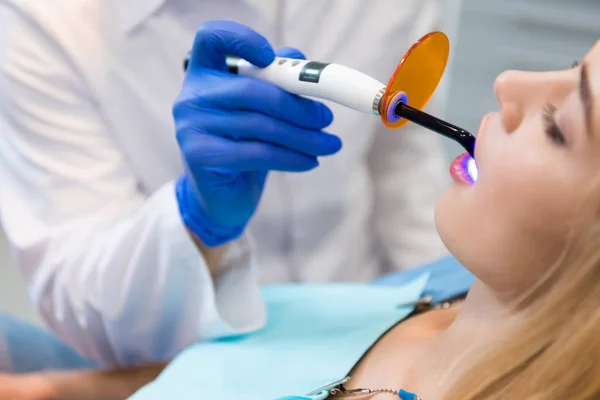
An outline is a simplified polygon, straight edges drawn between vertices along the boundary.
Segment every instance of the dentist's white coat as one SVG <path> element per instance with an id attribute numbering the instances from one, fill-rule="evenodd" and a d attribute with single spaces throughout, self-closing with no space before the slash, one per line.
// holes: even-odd
<path id="1" fill-rule="evenodd" d="M 0 0 L 0 209 L 2 224 L 34 301 L 51 328 L 86 356 L 114 366 L 171 358 L 186 345 L 207 338 L 251 331 L 264 325 L 266 316 L 257 283 L 292 281 L 365 281 L 392 269 L 405 269 L 446 253 L 434 230 L 433 203 L 446 182 L 447 168 L 438 137 L 413 125 L 398 131 L 385 130 L 378 118 L 332 105 L 336 118 L 329 131 L 341 136 L 344 146 L 340 154 L 321 160 L 320 168 L 305 174 L 271 173 L 259 209 L 245 237 L 231 245 L 220 279 L 213 283 L 201 256 L 189 238 L 180 220 L 172 183 L 182 171 L 170 109 L 183 79 L 182 61 L 190 47 L 197 27 L 204 20 L 229 19 L 250 25 L 269 38 L 275 46 L 290 45 L 300 48 L 310 59 L 340 63 L 362 71 L 385 83 L 406 49 L 423 34 L 440 27 L 440 0 L 290 0 L 277 2 L 225 0 Z"/>

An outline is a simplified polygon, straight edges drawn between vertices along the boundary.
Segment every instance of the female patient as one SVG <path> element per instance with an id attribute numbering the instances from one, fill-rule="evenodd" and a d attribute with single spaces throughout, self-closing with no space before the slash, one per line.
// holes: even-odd
<path id="1" fill-rule="evenodd" d="M 351 371 L 352 380 L 343 387 L 333 388 L 333 399 L 354 388 L 377 388 L 402 389 L 426 400 L 514 399 L 600 399 L 600 247 L 600 44 L 596 44 L 581 64 L 569 70 L 543 73 L 507 72 L 497 78 L 495 92 L 500 104 L 500 112 L 487 115 L 483 120 L 478 135 L 475 155 L 479 172 L 478 181 L 473 185 L 461 177 L 460 167 L 453 174 L 455 181 L 438 202 L 435 216 L 439 233 L 452 254 L 477 278 L 464 302 L 445 309 L 417 313 L 386 332 Z M 365 397 L 380 400 L 398 398 L 398 394 L 376 393 Z"/>

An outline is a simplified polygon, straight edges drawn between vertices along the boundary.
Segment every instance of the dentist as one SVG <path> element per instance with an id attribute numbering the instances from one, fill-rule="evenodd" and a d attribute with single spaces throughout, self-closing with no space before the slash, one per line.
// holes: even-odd
<path id="1" fill-rule="evenodd" d="M 433 225 L 433 201 L 445 183 L 444 156 L 437 137 L 411 125 L 398 133 L 385 129 L 377 118 L 293 95 L 268 84 L 225 72 L 224 54 L 236 54 L 259 66 L 267 66 L 276 55 L 302 59 L 300 51 L 288 47 L 274 52 L 272 44 L 293 44 L 315 59 L 348 65 L 385 82 L 405 50 L 422 34 L 437 28 L 442 11 L 439 0 L 278 1 L 270 9 L 265 2 L 210 0 L 104 0 L 36 2 L 0 1 L 0 216 L 16 262 L 28 284 L 29 294 L 50 328 L 83 355 L 104 365 L 128 366 L 169 360 L 186 346 L 200 340 L 254 331 L 264 325 L 267 318 L 258 283 L 290 281 L 366 281 L 389 271 L 406 269 L 446 254 Z M 181 64 L 193 41 L 191 66 L 184 77 Z"/>

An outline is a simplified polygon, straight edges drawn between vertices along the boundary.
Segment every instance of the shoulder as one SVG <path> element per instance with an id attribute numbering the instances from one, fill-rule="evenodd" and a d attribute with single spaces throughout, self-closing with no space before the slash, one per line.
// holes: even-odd
<path id="1" fill-rule="evenodd" d="M 27 57 L 31 59 L 41 58 L 39 61 L 49 61 L 53 58 L 62 58 L 74 63 L 81 62 L 95 53 L 100 53 L 113 36 L 116 26 L 113 16 L 114 12 L 113 2 L 109 0 L 0 0 L 0 34 L 3 38 L 0 47 L 0 56 L 11 62 L 10 57 Z"/>
<path id="2" fill-rule="evenodd" d="M 112 54 L 122 39 L 115 15 L 114 0 L 0 0 L 0 78 L 27 84 L 41 79 L 55 87 L 60 87 L 66 90 L 86 93 L 98 83 L 102 81 Z"/>
<path id="3" fill-rule="evenodd" d="M 83 17 L 89 20 L 80 22 L 89 22 L 92 18 L 105 11 L 109 11 L 114 8 L 114 2 L 110 0 L 54 0 L 50 1 L 42 0 L 0 0 L 0 8 L 3 10 L 12 10 L 24 17 L 36 20 L 39 22 L 47 21 L 60 20 L 67 23 L 75 17 L 79 18 Z"/>
<path id="4" fill-rule="evenodd" d="M 14 25 L 29 25 L 54 35 L 60 35 L 64 32 L 78 28 L 92 28 L 102 23 L 113 10 L 113 3 L 109 0 L 54 0 L 50 1 L 42 0 L 0 0 L 1 15 Z"/>

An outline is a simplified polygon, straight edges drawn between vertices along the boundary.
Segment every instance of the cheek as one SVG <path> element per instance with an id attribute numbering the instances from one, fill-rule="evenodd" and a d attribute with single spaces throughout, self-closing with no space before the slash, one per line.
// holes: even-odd
<path id="1" fill-rule="evenodd" d="M 557 183 L 555 174 L 541 166 L 512 163 L 501 168 L 487 169 L 474 187 L 453 184 L 441 197 L 436 207 L 436 223 L 442 239 L 450 251 L 481 280 L 507 290 L 532 283 L 562 254 L 570 228 L 576 201 L 572 188 L 566 183 Z"/>
<path id="2" fill-rule="evenodd" d="M 521 168 L 516 165 L 496 172 L 492 179 L 482 183 L 473 194 L 473 206 L 475 211 L 490 220 L 508 225 L 515 234 L 543 236 L 552 235 L 565 230 L 569 223 L 575 203 L 569 185 L 557 183 L 551 171 L 543 168 Z"/>

